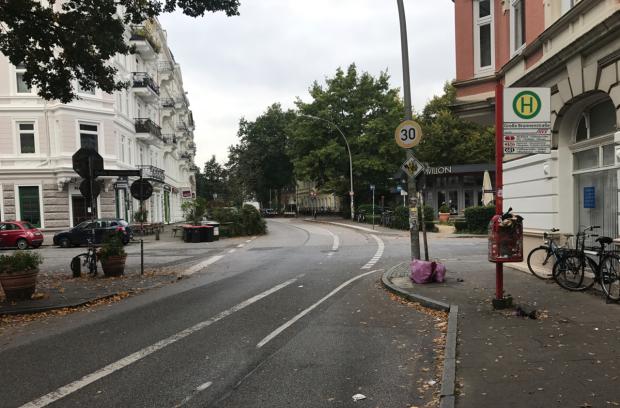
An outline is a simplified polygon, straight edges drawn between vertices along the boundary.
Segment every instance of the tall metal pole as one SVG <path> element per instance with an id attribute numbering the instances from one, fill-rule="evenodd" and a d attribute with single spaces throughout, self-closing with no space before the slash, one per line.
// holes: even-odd
<path id="1" fill-rule="evenodd" d="M 504 89 L 503 85 L 499 81 L 496 85 L 495 95 L 496 105 L 495 119 L 496 131 L 496 172 L 495 176 L 496 182 L 495 206 L 497 215 L 502 215 L 503 211 L 503 97 Z M 503 287 L 503 263 L 496 261 L 496 289 L 494 307 L 499 308 L 507 306 L 504 300 Z"/>
<path id="2" fill-rule="evenodd" d="M 400 24 L 402 63 L 403 69 L 403 86 L 405 109 L 405 120 L 412 120 L 412 115 L 411 91 L 409 61 L 407 33 L 405 12 L 404 7 L 403 0 L 397 0 Z M 419 230 L 417 212 L 417 194 L 414 176 L 409 176 L 408 181 L 409 215 L 410 233 L 411 259 L 420 259 L 420 249 Z M 407 159 L 414 157 L 411 149 L 407 149 Z"/>
<path id="3" fill-rule="evenodd" d="M 351 219 L 354 220 L 354 195 L 353 182 L 352 161 L 352 157 L 350 147 L 346 137 L 340 128 L 334 123 L 326 119 L 312 115 L 300 114 L 300 116 L 310 118 L 317 120 L 323 121 L 334 127 L 338 131 L 342 137 L 345 143 L 347 150 L 349 158 L 350 182 L 350 189 L 349 193 L 350 197 L 350 201 Z"/>

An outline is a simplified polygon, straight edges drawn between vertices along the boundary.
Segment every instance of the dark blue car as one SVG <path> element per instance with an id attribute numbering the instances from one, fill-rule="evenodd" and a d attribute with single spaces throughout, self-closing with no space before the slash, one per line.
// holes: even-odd
<path id="1" fill-rule="evenodd" d="M 122 232 L 122 239 L 125 246 L 133 237 L 133 232 L 130 226 L 125 220 L 112 218 L 105 218 L 103 219 L 97 219 L 93 221 L 85 221 L 70 229 L 55 234 L 53 238 L 54 245 L 66 248 L 73 246 L 88 245 L 88 239 L 92 238 L 94 232 L 94 244 L 100 244 L 108 236 L 117 232 Z"/>

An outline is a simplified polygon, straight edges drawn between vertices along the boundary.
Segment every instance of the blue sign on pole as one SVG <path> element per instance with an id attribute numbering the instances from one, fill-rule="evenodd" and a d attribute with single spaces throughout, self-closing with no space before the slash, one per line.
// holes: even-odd
<path id="1" fill-rule="evenodd" d="M 583 192 L 583 206 L 584 208 L 591 209 L 596 208 L 595 192 L 595 188 L 596 187 L 593 186 L 589 187 L 584 187 Z"/>

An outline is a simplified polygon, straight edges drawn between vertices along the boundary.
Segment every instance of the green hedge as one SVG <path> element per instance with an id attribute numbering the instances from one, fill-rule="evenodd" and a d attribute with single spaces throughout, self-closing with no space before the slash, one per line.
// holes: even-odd
<path id="1" fill-rule="evenodd" d="M 395 219 L 392 226 L 397 229 L 405 230 L 409 229 L 409 208 L 404 206 L 400 206 L 396 207 L 394 213 Z M 424 209 L 426 232 L 436 232 L 437 229 L 433 221 L 434 217 L 434 211 L 432 207 L 425 205 Z M 421 226 L 421 212 L 418 212 L 418 221 Z"/>
<path id="2" fill-rule="evenodd" d="M 486 234 L 488 230 L 488 225 L 491 219 L 495 213 L 495 206 L 478 206 L 474 207 L 466 208 L 464 212 L 465 216 L 466 227 L 467 231 L 473 233 Z"/>
<path id="3" fill-rule="evenodd" d="M 467 221 L 465 220 L 456 220 L 454 223 L 455 228 L 456 232 L 467 232 Z"/>
<path id="4" fill-rule="evenodd" d="M 262 235 L 266 233 L 266 223 L 256 208 L 250 205 L 244 205 L 241 210 L 232 207 L 220 208 L 215 208 L 211 210 L 211 218 L 217 221 L 221 224 L 221 235 L 228 237 L 250 235 Z"/>

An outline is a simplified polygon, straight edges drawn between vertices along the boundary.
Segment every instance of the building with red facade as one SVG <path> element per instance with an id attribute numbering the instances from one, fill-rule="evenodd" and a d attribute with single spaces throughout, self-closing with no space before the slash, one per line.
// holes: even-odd
<path id="1" fill-rule="evenodd" d="M 481 123 L 490 124 L 494 123 L 496 83 L 500 83 L 507 87 L 545 87 L 551 89 L 552 153 L 522 156 L 508 155 L 504 158 L 504 207 L 511 207 L 525 218 L 526 247 L 538 242 L 543 230 L 556 227 L 567 233 L 575 233 L 581 226 L 602 225 L 601 235 L 620 236 L 618 211 L 620 152 L 620 0 L 454 0 L 455 10 L 457 102 L 453 108 L 460 116 Z M 594 204 L 584 202 L 584 194 L 594 192 Z"/>

